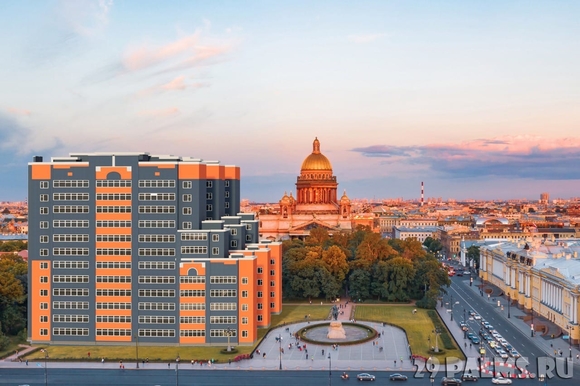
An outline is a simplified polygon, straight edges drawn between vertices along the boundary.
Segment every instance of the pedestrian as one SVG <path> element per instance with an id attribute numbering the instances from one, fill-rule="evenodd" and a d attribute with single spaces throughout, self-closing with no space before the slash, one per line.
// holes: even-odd
<path id="1" fill-rule="evenodd" d="M 26 366 L 28 366 L 28 359 L 26 359 Z"/>
<path id="2" fill-rule="evenodd" d="M 394 366 L 396 367 L 397 362 L 398 361 L 394 360 Z"/>
<path id="3" fill-rule="evenodd" d="M 168 368 L 170 368 L 171 363 L 169 361 L 168 364 Z"/>
<path id="4" fill-rule="evenodd" d="M 576 357 L 577 360 L 580 360 L 580 354 L 577 354 Z"/>
<path id="5" fill-rule="evenodd" d="M 104 357 L 101 359 L 101 363 L 104 363 L 105 360 Z"/>
<path id="6" fill-rule="evenodd" d="M 306 354 L 306 358 L 308 361 L 308 354 Z"/>
<path id="7" fill-rule="evenodd" d="M 121 370 L 123 365 L 122 364 L 122 360 L 120 360 L 119 363 L 119 367 Z"/>
<path id="8" fill-rule="evenodd" d="M 322 355 L 324 356 L 325 351 L 326 350 L 322 349 Z"/>
<path id="9" fill-rule="evenodd" d="M 266 353 L 264 353 L 262 355 L 264 359 L 266 357 Z"/>

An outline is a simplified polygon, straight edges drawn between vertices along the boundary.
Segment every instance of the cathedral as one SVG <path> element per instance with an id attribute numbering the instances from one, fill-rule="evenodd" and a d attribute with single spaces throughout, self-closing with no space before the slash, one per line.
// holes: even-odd
<path id="1" fill-rule="evenodd" d="M 325 227 L 330 234 L 344 230 L 350 231 L 352 227 L 351 218 L 351 203 L 345 192 L 338 200 L 337 188 L 339 183 L 333 173 L 332 166 L 328 158 L 321 153 L 319 141 L 316 137 L 313 143 L 312 153 L 305 158 L 302 164 L 300 174 L 297 178 L 296 187 L 296 196 L 284 194 L 279 203 L 279 209 L 272 212 L 259 213 L 260 237 L 272 240 L 280 240 L 292 238 L 299 238 L 304 239 L 309 233 L 310 229 L 317 227 Z"/>

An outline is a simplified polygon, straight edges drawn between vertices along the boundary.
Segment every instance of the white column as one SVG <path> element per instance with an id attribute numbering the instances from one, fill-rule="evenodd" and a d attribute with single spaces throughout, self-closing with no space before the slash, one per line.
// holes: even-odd
<path id="1" fill-rule="evenodd" d="M 572 319 L 574 324 L 577 324 L 577 311 L 578 313 L 577 306 L 578 300 L 576 295 L 573 295 L 573 305 L 572 310 L 573 308 L 573 315 Z"/>

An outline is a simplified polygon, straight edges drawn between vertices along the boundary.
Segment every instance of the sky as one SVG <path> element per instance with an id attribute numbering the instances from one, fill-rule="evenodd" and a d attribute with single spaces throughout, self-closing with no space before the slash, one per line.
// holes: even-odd
<path id="1" fill-rule="evenodd" d="M 340 194 L 345 190 L 351 199 L 419 199 L 421 182 L 425 183 L 425 196 L 446 199 L 538 199 L 542 191 L 563 200 L 580 195 L 580 1 L 363 1 L 203 1 L 87 0 L 55 1 L 0 0 L 0 195 L 0 201 L 23 201 L 27 194 L 27 165 L 35 154 L 48 159 L 81 152 L 144 152 L 201 158 L 241 167 L 242 197 L 255 201 L 277 202 L 285 192 L 294 192 L 302 161 L 311 153 L 314 137 L 320 140 L 322 153 L 329 158 L 338 181 Z"/>

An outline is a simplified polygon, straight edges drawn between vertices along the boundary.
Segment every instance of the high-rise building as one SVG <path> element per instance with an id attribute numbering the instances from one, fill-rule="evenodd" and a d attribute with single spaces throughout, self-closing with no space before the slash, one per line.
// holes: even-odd
<path id="1" fill-rule="evenodd" d="M 240 214 L 240 168 L 209 161 L 184 157 L 150 155 L 146 153 L 82 153 L 45 161 L 37 156 L 29 165 L 29 279 L 28 338 L 32 343 L 127 343 L 225 345 L 229 340 L 236 345 L 251 345 L 257 340 L 257 328 L 269 326 L 271 314 L 281 313 L 281 244 L 258 240 L 258 222 L 252 214 Z"/>

